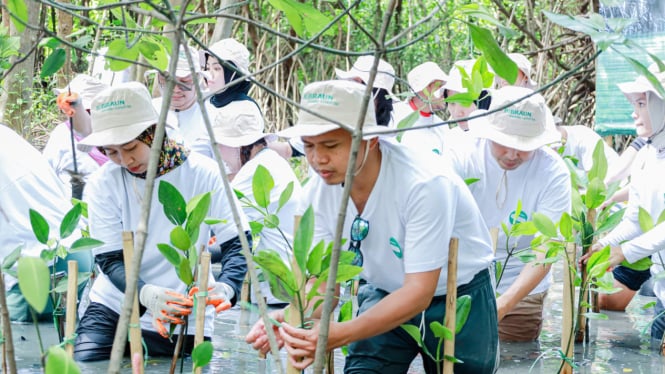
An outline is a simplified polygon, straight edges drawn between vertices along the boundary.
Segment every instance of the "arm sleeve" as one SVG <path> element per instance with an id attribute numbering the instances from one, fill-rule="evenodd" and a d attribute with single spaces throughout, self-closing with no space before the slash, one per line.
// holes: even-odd
<path id="1" fill-rule="evenodd" d="M 239 298 L 240 292 L 247 270 L 247 265 L 245 257 L 241 252 L 242 247 L 241 242 L 238 236 L 237 236 L 221 244 L 221 259 L 222 271 L 217 281 L 222 282 L 232 287 L 235 293 L 233 299 L 229 301 L 234 306 Z M 245 232 L 249 244 L 251 249 L 252 243 L 252 237 L 250 232 Z"/>
<path id="2" fill-rule="evenodd" d="M 639 224 L 639 205 L 640 197 L 638 192 L 634 185 L 631 184 L 629 192 L 629 203 L 623 218 L 619 225 L 612 230 L 608 235 L 598 241 L 599 244 L 603 247 L 610 245 L 618 245 L 623 242 L 634 238 L 643 233 Z"/>
<path id="3" fill-rule="evenodd" d="M 124 293 L 126 286 L 126 275 L 123 254 L 121 250 L 102 253 L 95 256 L 95 261 L 102 273 L 106 275 L 114 286 Z M 137 288 L 137 296 L 145 284 L 146 283 L 139 278 Z M 143 305 L 139 303 L 139 314 L 142 315 L 146 309 Z"/>
<path id="4" fill-rule="evenodd" d="M 645 233 L 626 243 L 621 246 L 624 255 L 630 264 L 655 253 L 665 248 L 665 222 L 661 222 L 652 229 Z"/>

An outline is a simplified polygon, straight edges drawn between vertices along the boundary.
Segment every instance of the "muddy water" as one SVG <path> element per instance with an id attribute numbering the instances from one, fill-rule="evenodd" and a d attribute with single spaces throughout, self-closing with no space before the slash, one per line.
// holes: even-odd
<path id="1" fill-rule="evenodd" d="M 575 346 L 576 373 L 665 373 L 665 359 L 652 349 L 647 327 L 645 334 L 641 334 L 649 322 L 653 311 L 640 308 L 654 299 L 647 296 L 638 295 L 630 304 L 626 313 L 608 312 L 608 320 L 591 320 L 590 343 Z M 539 343 L 501 343 L 501 363 L 498 373 L 510 374 L 523 373 L 556 373 L 560 366 L 559 356 L 561 316 L 561 295 L 562 283 L 555 271 L 555 282 L 549 294 L 545 307 L 546 313 L 543 332 Z M 259 317 L 255 314 L 243 311 L 236 307 L 219 316 L 216 321 L 216 332 L 213 342 L 215 349 L 213 360 L 204 373 L 242 374 L 247 373 L 276 373 L 274 359 L 260 360 L 252 349 L 244 343 L 244 336 L 253 322 Z M 30 325 L 14 325 L 13 330 L 17 353 L 17 363 L 20 373 L 41 373 L 39 358 L 39 346 L 34 327 Z M 152 359 L 147 365 L 146 373 L 167 373 L 170 365 L 170 358 Z M 80 363 L 82 373 L 101 373 L 106 371 L 109 362 Z M 54 331 L 49 324 L 42 324 L 40 328 L 45 346 L 58 343 Z M 336 373 L 342 373 L 343 355 L 337 350 L 335 354 Z M 408 373 L 422 373 L 422 367 L 417 360 Z M 183 373 L 191 373 L 191 361 L 186 359 Z M 131 373 L 127 361 L 123 372 Z M 283 354 L 281 362 L 286 362 Z"/>

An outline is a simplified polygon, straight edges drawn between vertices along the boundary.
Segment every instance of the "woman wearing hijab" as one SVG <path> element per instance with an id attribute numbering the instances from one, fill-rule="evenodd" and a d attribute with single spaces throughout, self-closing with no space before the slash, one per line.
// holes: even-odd
<path id="1" fill-rule="evenodd" d="M 83 362 L 109 359 L 124 296 L 125 285 L 125 267 L 122 252 L 122 231 L 138 231 L 147 170 L 158 118 L 146 87 L 137 82 L 129 82 L 105 90 L 96 96 L 91 105 L 92 133 L 81 141 L 82 144 L 99 147 L 110 159 L 91 179 L 85 190 L 84 199 L 88 204 L 90 234 L 105 243 L 94 250 L 95 260 L 100 272 L 90 291 L 90 302 L 78 326 L 74 357 Z M 186 296 L 189 287 L 178 278 L 174 266 L 157 250 L 157 243 L 170 243 L 169 235 L 174 226 L 164 213 L 158 198 L 158 184 L 165 181 L 175 186 L 187 201 L 202 193 L 214 192 L 208 215 L 228 222 L 212 225 L 203 224 L 199 233 L 214 232 L 221 247 L 223 273 L 209 286 L 209 303 L 218 306 L 217 310 L 223 310 L 236 302 L 241 284 L 246 272 L 246 262 L 240 251 L 241 246 L 231 210 L 226 199 L 218 169 L 213 160 L 194 152 L 166 136 L 162 143 L 149 216 L 144 252 L 140 268 L 138 289 L 142 334 L 148 354 L 152 356 L 173 355 L 175 340 L 168 339 L 169 323 L 182 324 L 191 313 L 192 299 Z M 213 332 L 214 308 L 206 310 L 205 337 L 209 339 Z M 184 352 L 191 352 L 194 335 L 187 335 Z M 196 247 L 204 246 L 208 241 L 207 235 L 200 235 Z M 247 230 L 246 220 L 243 215 L 242 227 Z"/>

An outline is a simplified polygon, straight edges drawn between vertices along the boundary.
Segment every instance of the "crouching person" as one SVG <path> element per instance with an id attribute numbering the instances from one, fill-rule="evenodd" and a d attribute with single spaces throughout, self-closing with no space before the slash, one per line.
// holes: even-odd
<path id="1" fill-rule="evenodd" d="M 431 167 L 436 164 L 435 154 L 415 155 L 403 146 L 369 135 L 364 138 L 359 148 L 344 226 L 350 249 L 356 253 L 356 263 L 363 267 L 358 297 L 360 313 L 351 321 L 331 322 L 327 346 L 328 351 L 348 344 L 344 373 L 406 373 L 415 356 L 422 354 L 426 373 L 437 373 L 437 365 L 400 326 L 406 324 L 421 326 L 427 350 L 434 355 L 441 349 L 429 326 L 433 320 L 443 324 L 446 302 L 446 285 L 449 242 L 452 237 L 459 238 L 458 295 L 471 295 L 471 310 L 467 322 L 456 337 L 455 356 L 465 363 L 455 365 L 455 373 L 493 373 L 496 369 L 498 341 L 496 304 L 488 270 L 492 257 L 491 240 L 470 191 L 456 174 L 441 167 Z M 312 206 L 315 213 L 315 241 L 333 239 L 352 142 L 351 132 L 310 113 L 315 113 L 353 127 L 358 119 L 365 87 L 352 81 L 324 81 L 308 85 L 303 92 L 302 107 L 297 125 L 281 132 L 283 137 L 301 137 L 309 164 L 317 172 L 306 185 L 303 195 L 303 207 Z M 316 321 L 311 329 L 301 329 L 284 323 L 278 330 L 278 340 L 286 346 L 295 367 L 304 368 L 313 363 L 320 325 Z M 257 350 L 267 352 L 269 348 L 265 326 L 259 320 L 245 338 Z M 373 111 L 365 112 L 364 132 L 378 130 Z M 284 322 L 284 311 L 274 311 L 271 317 Z"/>
<path id="2" fill-rule="evenodd" d="M 151 99 L 146 87 L 136 82 L 128 82 L 106 90 L 97 95 L 92 104 L 92 133 L 81 142 L 102 149 L 112 162 L 106 164 L 95 174 L 86 187 L 84 198 L 88 203 L 90 232 L 93 237 L 103 241 L 104 245 L 94 250 L 95 260 L 100 272 L 90 291 L 90 302 L 79 324 L 75 345 L 75 360 L 92 361 L 109 359 L 120 312 L 123 304 L 125 285 L 125 266 L 122 253 L 122 231 L 137 231 L 139 223 L 150 151 L 154 138 L 158 116 L 151 103 Z M 241 244 L 235 227 L 232 211 L 227 201 L 219 171 L 213 160 L 190 151 L 181 144 L 165 137 L 161 149 L 148 223 L 145 247 L 140 269 L 138 289 L 142 334 L 148 354 L 152 356 L 173 355 L 176 339 L 168 339 L 169 323 L 183 323 L 192 310 L 193 301 L 187 294 L 187 285 L 180 281 L 172 264 L 157 249 L 157 243 L 170 243 L 169 235 L 174 225 L 168 220 L 158 199 L 158 185 L 160 181 L 167 181 L 178 189 L 186 201 L 202 193 L 213 191 L 213 198 L 207 215 L 224 220 L 228 223 L 201 226 L 197 249 L 209 241 L 205 233 L 214 232 L 217 243 L 221 243 L 223 273 L 209 288 L 209 302 L 217 305 L 219 310 L 230 307 L 239 298 L 239 289 L 247 269 L 245 258 L 240 254 Z M 208 308 L 206 312 L 205 337 L 209 340 L 213 332 L 215 308 Z M 184 344 L 186 353 L 192 352 L 194 335 L 187 335 Z M 243 217 L 242 228 L 247 231 L 247 220 Z M 194 334 L 194 329 L 189 329 L 188 333 Z M 194 326 L 193 316 L 189 322 Z"/>

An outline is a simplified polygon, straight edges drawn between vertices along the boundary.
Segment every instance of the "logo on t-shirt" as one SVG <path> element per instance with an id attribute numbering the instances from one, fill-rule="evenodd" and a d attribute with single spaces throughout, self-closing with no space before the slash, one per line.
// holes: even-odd
<path id="1" fill-rule="evenodd" d="M 510 224 L 513 224 L 525 222 L 528 220 L 528 216 L 527 215 L 524 211 L 520 211 L 519 218 L 518 216 L 516 220 L 515 217 L 515 211 L 512 211 L 509 216 L 509 220 Z"/>
<path id="2" fill-rule="evenodd" d="M 393 248 L 394 246 L 393 252 L 398 259 L 402 259 L 403 257 L 403 251 L 400 245 L 397 240 L 393 237 L 391 237 L 390 240 L 390 244 Z"/>

